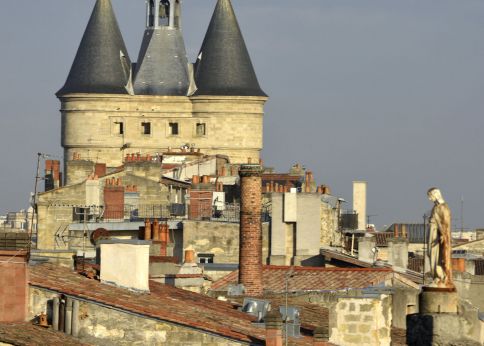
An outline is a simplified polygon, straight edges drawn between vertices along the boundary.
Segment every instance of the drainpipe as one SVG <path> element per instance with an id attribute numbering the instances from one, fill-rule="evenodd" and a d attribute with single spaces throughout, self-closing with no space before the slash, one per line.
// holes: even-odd
<path id="1" fill-rule="evenodd" d="M 63 299 L 60 300 L 59 309 L 59 331 L 64 332 L 65 320 L 65 300 Z"/>
<path id="2" fill-rule="evenodd" d="M 73 302 L 72 317 L 72 334 L 74 337 L 78 337 L 79 333 L 79 302 L 78 300 L 74 300 Z"/>
<path id="3" fill-rule="evenodd" d="M 54 297 L 53 300 L 53 308 L 52 325 L 54 330 L 59 330 L 59 299 L 58 297 Z"/>
<path id="4" fill-rule="evenodd" d="M 71 334 L 72 328 L 72 311 L 73 305 L 72 298 L 68 297 L 66 298 L 65 317 L 65 333 L 69 335 Z"/>

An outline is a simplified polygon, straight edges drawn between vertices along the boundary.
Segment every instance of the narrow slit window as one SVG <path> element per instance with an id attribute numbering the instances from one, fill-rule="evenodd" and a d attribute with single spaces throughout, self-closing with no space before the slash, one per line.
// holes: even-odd
<path id="1" fill-rule="evenodd" d="M 179 133 L 179 124 L 177 123 L 169 123 L 169 127 L 170 135 L 178 135 Z"/>
<path id="2" fill-rule="evenodd" d="M 206 124 L 204 123 L 197 123 L 196 126 L 196 135 L 199 136 L 205 136 L 206 134 Z"/>
<path id="3" fill-rule="evenodd" d="M 151 133 L 151 123 L 149 122 L 143 122 L 141 123 L 142 129 L 142 134 L 146 135 L 150 135 Z"/>
<path id="4" fill-rule="evenodd" d="M 117 121 L 117 122 L 114 123 L 117 125 L 117 133 L 121 135 L 125 134 L 124 133 L 124 123 L 122 122 Z"/>

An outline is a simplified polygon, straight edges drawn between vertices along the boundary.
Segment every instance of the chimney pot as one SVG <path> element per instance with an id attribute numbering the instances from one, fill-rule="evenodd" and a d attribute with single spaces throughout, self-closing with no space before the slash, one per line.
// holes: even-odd
<path id="1" fill-rule="evenodd" d="M 184 263 L 190 264 L 194 264 L 195 262 L 195 251 L 191 249 L 187 250 L 185 250 L 184 257 Z"/>
<path id="2" fill-rule="evenodd" d="M 144 240 L 151 240 L 151 221 L 148 219 L 146 219 L 145 222 L 144 236 Z"/>
<path id="3" fill-rule="evenodd" d="M 158 219 L 155 219 L 152 225 L 152 239 L 156 241 L 160 240 L 160 229 L 158 221 Z"/>

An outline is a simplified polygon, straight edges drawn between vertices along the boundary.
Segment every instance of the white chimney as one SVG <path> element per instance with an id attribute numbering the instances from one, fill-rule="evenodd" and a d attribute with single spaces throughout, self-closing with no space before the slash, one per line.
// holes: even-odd
<path id="1" fill-rule="evenodd" d="M 100 246 L 100 253 L 101 261 L 100 276 L 101 282 L 115 285 L 121 287 L 138 291 L 149 291 L 149 254 L 151 241 L 137 240 L 125 240 L 103 240 L 99 242 Z"/>
<path id="2" fill-rule="evenodd" d="M 353 181 L 353 210 L 358 213 L 358 230 L 366 230 L 366 225 L 367 213 L 366 206 L 367 200 L 366 202 L 367 196 L 366 198 L 367 190 L 367 181 Z"/>

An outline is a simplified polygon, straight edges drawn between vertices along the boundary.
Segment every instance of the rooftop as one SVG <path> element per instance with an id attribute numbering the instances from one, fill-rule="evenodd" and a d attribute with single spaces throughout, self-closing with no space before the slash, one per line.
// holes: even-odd
<path id="1" fill-rule="evenodd" d="M 285 285 L 286 277 L 291 270 L 291 274 L 289 281 L 289 291 L 311 291 L 353 289 L 360 289 L 372 286 L 378 285 L 392 279 L 394 274 L 392 269 L 388 268 L 339 268 L 305 267 L 272 266 L 263 266 L 263 278 L 264 290 L 267 292 L 280 293 L 285 291 Z M 218 291 L 226 290 L 230 284 L 237 284 L 238 276 L 238 271 L 235 271 L 213 284 L 211 290 Z"/>
<path id="2" fill-rule="evenodd" d="M 189 328 L 193 328 L 239 341 L 246 342 L 261 343 L 265 338 L 265 329 L 255 327 L 252 323 L 254 319 L 250 315 L 236 310 L 233 304 L 159 283 L 150 282 L 150 293 L 136 293 L 88 279 L 74 272 L 69 269 L 48 264 L 40 264 L 30 267 L 30 285 L 58 292 L 113 307 L 118 309 L 136 313 L 153 319 L 175 323 Z M 297 345 L 311 345 L 312 338 L 304 337 L 297 341 Z"/>
<path id="3" fill-rule="evenodd" d="M 0 323 L 0 344 L 10 344 L 18 346 L 33 346 L 56 345 L 72 346 L 83 345 L 87 345 L 89 344 L 82 343 L 76 339 L 63 333 L 28 323 Z"/>

